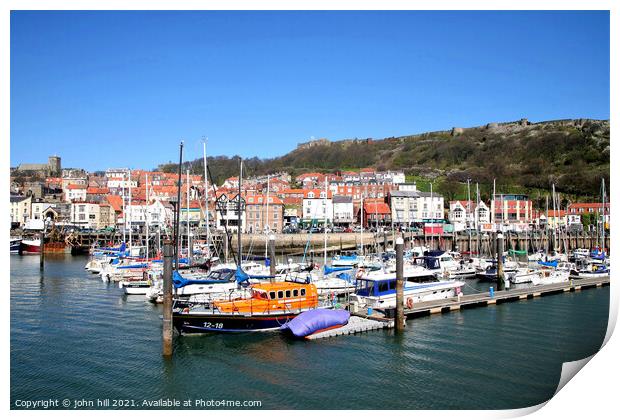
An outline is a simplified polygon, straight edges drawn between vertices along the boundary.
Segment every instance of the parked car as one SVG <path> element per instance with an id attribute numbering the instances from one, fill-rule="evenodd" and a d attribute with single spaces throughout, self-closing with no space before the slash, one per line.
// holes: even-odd
<path id="1" fill-rule="evenodd" d="M 282 233 L 289 234 L 291 234 L 300 233 L 300 229 L 298 227 L 290 225 L 287 226 L 282 229 Z"/>
<path id="2" fill-rule="evenodd" d="M 346 230 L 344 228 L 339 226 L 336 226 L 332 228 L 332 232 L 335 233 L 342 233 Z"/>

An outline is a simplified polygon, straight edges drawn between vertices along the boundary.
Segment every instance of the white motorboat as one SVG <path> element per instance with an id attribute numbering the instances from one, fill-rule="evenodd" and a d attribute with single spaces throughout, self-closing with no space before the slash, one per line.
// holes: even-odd
<path id="1" fill-rule="evenodd" d="M 539 279 L 535 279 L 531 282 L 535 285 L 545 285 L 557 283 L 568 282 L 569 280 L 569 272 L 565 271 L 557 270 L 553 269 L 549 270 L 550 269 L 544 269 L 546 270 L 541 270 L 542 274 Z"/>
<path id="2" fill-rule="evenodd" d="M 511 283 L 517 284 L 534 282 L 538 280 L 542 275 L 542 271 L 538 269 L 535 269 L 524 267 L 518 268 L 516 272 L 510 274 L 508 277 Z"/>
<path id="3" fill-rule="evenodd" d="M 386 309 L 396 307 L 396 277 L 394 272 L 373 271 L 356 279 L 356 292 L 350 296 L 353 304 L 361 308 Z M 433 281 L 421 282 L 412 281 L 412 279 L 418 278 L 415 266 L 405 266 L 403 271 L 404 279 L 404 303 L 410 309 L 417 303 L 452 298 L 461 293 L 461 288 L 465 283 L 461 281 L 445 280 L 444 281 L 435 279 Z"/>
<path id="4" fill-rule="evenodd" d="M 604 262 L 593 260 L 595 261 L 589 261 L 584 265 L 577 266 L 577 267 L 570 270 L 570 278 L 577 279 L 587 279 L 602 278 L 610 276 L 610 270 Z"/>

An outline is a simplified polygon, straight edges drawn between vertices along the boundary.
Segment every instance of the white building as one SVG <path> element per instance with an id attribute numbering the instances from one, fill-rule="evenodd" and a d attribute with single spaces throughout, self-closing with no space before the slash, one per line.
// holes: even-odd
<path id="1" fill-rule="evenodd" d="M 106 170 L 105 175 L 106 178 L 122 178 L 122 177 L 127 175 L 130 169 L 126 168 L 111 168 Z"/>
<path id="2" fill-rule="evenodd" d="M 391 215 L 393 223 L 400 226 L 409 225 L 413 223 L 418 223 L 439 221 L 443 220 L 443 213 L 444 201 L 443 196 L 437 194 L 418 191 L 404 191 L 400 190 L 390 192 L 390 201 Z"/>
<path id="3" fill-rule="evenodd" d="M 387 171 L 383 172 L 376 172 L 376 179 L 378 183 L 405 184 L 405 176 L 404 172 L 400 171 Z"/>
<path id="4" fill-rule="evenodd" d="M 474 201 L 452 201 L 449 205 L 448 221 L 454 226 L 454 231 L 456 232 L 464 230 L 468 228 L 472 229 L 481 225 L 490 223 L 490 212 L 488 206 L 481 200 L 476 207 Z"/>
<path id="5" fill-rule="evenodd" d="M 130 181 L 128 177 L 111 177 L 107 179 L 107 187 L 111 190 L 115 190 L 124 189 L 128 190 L 130 186 L 137 189 L 138 183 L 137 179 L 131 179 Z"/>
<path id="6" fill-rule="evenodd" d="M 53 209 L 54 205 L 53 203 L 39 202 L 33 202 L 32 204 L 31 215 L 32 219 L 39 220 L 45 220 L 49 209 Z M 55 209 L 52 213 L 57 215 L 58 213 Z"/>
<path id="7" fill-rule="evenodd" d="M 31 210 L 32 196 L 10 196 L 10 214 L 12 223 L 19 223 L 20 226 L 24 225 L 31 217 Z"/>
<path id="8" fill-rule="evenodd" d="M 335 195 L 332 200 L 333 204 L 333 223 L 338 225 L 349 224 L 353 223 L 354 219 L 354 214 L 353 201 L 352 197 L 348 196 L 339 196 Z"/>
<path id="9" fill-rule="evenodd" d="M 309 223 L 317 222 L 322 223 L 326 220 L 328 224 L 333 223 L 333 208 L 332 195 L 331 191 L 327 191 L 327 193 L 323 190 L 315 189 L 304 191 L 304 196 L 302 206 L 303 218 L 304 222 Z"/>
<path id="10" fill-rule="evenodd" d="M 166 208 L 160 200 L 153 200 L 150 204 L 146 204 L 146 202 L 133 202 L 130 207 L 127 202 L 124 209 L 127 217 L 123 219 L 127 229 L 129 229 L 129 222 L 131 221 L 132 226 L 144 226 L 148 223 L 150 227 L 164 226 L 169 224 L 171 225 L 173 221 L 173 213 Z M 186 219 L 186 215 L 184 213 L 184 207 L 180 210 L 182 214 L 181 223 L 185 223 Z"/>
<path id="11" fill-rule="evenodd" d="M 398 226 L 406 226 L 413 223 L 422 222 L 418 214 L 418 202 L 419 196 L 417 191 L 392 191 L 390 194 L 390 205 L 392 222 Z"/>
<path id="12" fill-rule="evenodd" d="M 116 225 L 115 224 L 114 212 L 110 204 L 103 204 L 88 202 L 84 202 L 80 203 L 72 203 L 71 208 L 71 214 L 70 221 L 71 223 L 85 228 L 100 229 Z"/>
<path id="13" fill-rule="evenodd" d="M 241 200 L 241 230 L 243 233 L 246 229 L 245 200 L 237 194 L 221 194 L 216 201 L 216 229 L 223 231 L 227 229 L 230 232 L 237 232 L 239 223 L 239 213 L 238 208 L 239 204 L 239 200 Z"/>
<path id="14" fill-rule="evenodd" d="M 419 197 L 418 206 L 419 215 L 421 215 L 422 221 L 426 222 L 438 221 L 444 219 L 443 211 L 444 205 L 444 201 L 443 196 L 436 194 L 425 192 L 418 192 Z"/>
<path id="15" fill-rule="evenodd" d="M 69 202 L 73 202 L 86 201 L 87 195 L 87 185 L 71 184 L 66 187 L 64 191 L 65 191 L 65 201 Z"/>
<path id="16" fill-rule="evenodd" d="M 398 186 L 398 191 L 413 191 L 413 192 L 417 191 L 417 187 L 415 182 L 411 183 L 400 183 Z"/>

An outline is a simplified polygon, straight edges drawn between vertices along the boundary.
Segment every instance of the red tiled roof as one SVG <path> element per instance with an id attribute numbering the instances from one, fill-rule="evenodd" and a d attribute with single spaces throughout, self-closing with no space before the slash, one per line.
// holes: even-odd
<path id="1" fill-rule="evenodd" d="M 549 210 L 548 214 L 550 218 L 551 217 L 562 217 L 566 216 L 566 211 L 564 210 Z"/>
<path id="2" fill-rule="evenodd" d="M 364 206 L 364 212 L 367 214 L 371 213 L 374 214 L 390 214 L 391 212 L 389 206 L 385 203 L 366 203 L 365 201 Z"/>
<path id="3" fill-rule="evenodd" d="M 80 189 L 86 189 L 88 188 L 84 185 L 71 184 L 66 187 L 66 188 L 71 190 Z"/>
<path id="4" fill-rule="evenodd" d="M 601 208 L 603 207 L 603 203 L 573 203 L 569 205 L 569 209 L 572 208 Z M 605 203 L 605 207 L 609 207 L 610 206 L 609 202 Z"/>
<path id="5" fill-rule="evenodd" d="M 323 191 L 324 193 L 324 190 L 318 189 L 309 189 L 307 190 L 303 190 L 304 192 L 304 198 L 309 198 L 308 195 L 311 192 L 315 193 L 314 194 L 314 199 L 318 199 L 322 197 L 320 195 Z M 328 198 L 332 198 L 332 194 L 331 190 L 328 190 L 327 197 Z"/>
<path id="6" fill-rule="evenodd" d="M 107 195 L 106 198 L 107 202 L 111 205 L 115 212 L 122 212 L 123 201 L 121 197 L 116 195 Z"/>
<path id="7" fill-rule="evenodd" d="M 283 203 L 286 205 L 300 205 L 302 204 L 302 200 L 301 198 L 293 197 L 286 197 L 283 199 Z"/>
<path id="8" fill-rule="evenodd" d="M 302 189 L 283 189 L 285 190 L 281 190 L 278 194 L 284 195 L 295 194 L 304 194 L 306 190 Z"/>
<path id="9" fill-rule="evenodd" d="M 321 173 L 304 173 L 297 176 L 296 179 L 301 179 L 309 177 L 321 177 L 324 175 Z"/>
<path id="10" fill-rule="evenodd" d="M 108 194 L 110 189 L 106 188 L 92 187 L 88 187 L 87 190 L 87 194 Z"/>

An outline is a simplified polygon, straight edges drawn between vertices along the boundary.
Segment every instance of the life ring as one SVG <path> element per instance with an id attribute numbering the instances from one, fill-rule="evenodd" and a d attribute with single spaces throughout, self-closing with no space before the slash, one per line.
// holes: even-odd
<path id="1" fill-rule="evenodd" d="M 410 296 L 408 299 L 407 297 L 407 301 L 406 304 L 408 309 L 412 309 L 413 307 L 413 300 Z"/>

